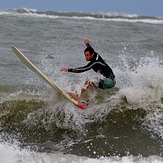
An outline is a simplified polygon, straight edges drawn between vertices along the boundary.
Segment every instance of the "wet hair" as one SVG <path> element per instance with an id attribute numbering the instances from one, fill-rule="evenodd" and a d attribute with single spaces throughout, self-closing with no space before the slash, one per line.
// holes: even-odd
<path id="1" fill-rule="evenodd" d="M 88 51 L 89 51 L 91 55 L 94 53 L 94 49 L 91 47 L 87 47 L 84 51 L 84 53 Z"/>

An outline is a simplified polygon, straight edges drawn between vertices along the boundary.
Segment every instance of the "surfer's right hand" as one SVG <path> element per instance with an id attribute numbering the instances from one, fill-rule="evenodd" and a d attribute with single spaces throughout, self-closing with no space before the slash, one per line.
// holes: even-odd
<path id="1" fill-rule="evenodd" d="M 68 72 L 68 69 L 64 67 L 65 68 L 61 68 L 60 71 L 63 72 Z"/>

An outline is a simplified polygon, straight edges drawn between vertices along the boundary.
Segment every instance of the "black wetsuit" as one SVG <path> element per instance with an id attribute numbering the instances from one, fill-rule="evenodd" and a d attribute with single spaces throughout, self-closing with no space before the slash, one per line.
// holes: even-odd
<path id="1" fill-rule="evenodd" d="M 109 67 L 98 53 L 94 52 L 94 56 L 86 66 L 76 68 L 72 69 L 74 68 L 69 68 L 68 71 L 69 72 L 79 73 L 87 71 L 91 69 L 92 69 L 96 72 L 102 74 L 104 77 L 114 79 L 115 77 L 113 72 L 111 68 Z M 91 47 L 91 45 L 90 44 L 86 44 L 87 47 Z"/>

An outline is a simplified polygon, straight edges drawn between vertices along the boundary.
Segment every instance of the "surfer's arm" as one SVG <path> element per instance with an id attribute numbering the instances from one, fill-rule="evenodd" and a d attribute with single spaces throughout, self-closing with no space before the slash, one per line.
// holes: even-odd
<path id="1" fill-rule="evenodd" d="M 62 72 L 67 72 L 80 73 L 81 73 L 89 70 L 93 67 L 89 65 L 91 64 L 87 64 L 86 66 L 75 68 L 66 68 L 64 67 L 59 70 Z"/>
<path id="2" fill-rule="evenodd" d="M 68 72 L 79 73 L 81 73 L 89 70 L 92 69 L 93 64 L 91 63 L 89 63 L 85 66 L 72 69 L 74 68 L 68 68 Z"/>

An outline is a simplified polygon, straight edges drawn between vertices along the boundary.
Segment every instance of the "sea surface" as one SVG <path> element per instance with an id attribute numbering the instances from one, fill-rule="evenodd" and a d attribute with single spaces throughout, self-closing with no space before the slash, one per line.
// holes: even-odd
<path id="1" fill-rule="evenodd" d="M 163 18 L 113 13 L 76 13 L 44 12 L 27 9 L 12 9 L 10 10 L 0 11 L 0 163 L 112 163 L 159 163 L 163 162 Z M 91 101 L 87 110 L 81 110 L 75 106 L 47 84 L 23 64 L 11 49 L 11 45 L 15 45 L 44 73 L 60 87 L 69 91 L 79 92 L 86 79 L 92 79 L 99 75 L 92 70 L 80 74 L 68 73 L 61 73 L 59 69 L 63 67 L 74 68 L 87 64 L 83 52 L 85 48 L 83 38 L 87 38 L 91 40 L 91 45 L 104 59 L 112 68 L 115 74 L 117 83 L 114 88 L 107 90 L 92 89 L 88 90 L 87 95 Z M 48 58 L 49 54 L 54 58 Z"/>

